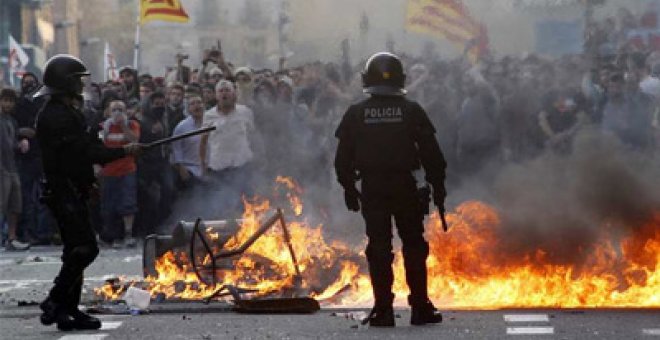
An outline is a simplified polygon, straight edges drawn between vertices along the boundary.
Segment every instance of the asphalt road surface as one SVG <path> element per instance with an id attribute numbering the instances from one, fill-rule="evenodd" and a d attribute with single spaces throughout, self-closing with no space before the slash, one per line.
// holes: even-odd
<path id="1" fill-rule="evenodd" d="M 445 311 L 445 320 L 439 325 L 416 327 L 409 326 L 410 312 L 405 309 L 397 310 L 397 327 L 393 329 L 378 329 L 359 326 L 356 320 L 365 315 L 368 310 L 323 310 L 311 315 L 253 315 L 239 314 L 208 306 L 192 304 L 184 307 L 163 307 L 157 312 L 145 315 L 101 315 L 103 329 L 96 331 L 58 332 L 54 326 L 46 327 L 39 323 L 39 309 L 31 303 L 43 300 L 60 265 L 58 247 L 43 247 L 24 252 L 0 252 L 0 339 L 204 339 L 399 339 L 626 339 L 660 339 L 660 310 L 631 309 L 627 310 L 564 310 L 552 309 L 477 311 Z M 87 271 L 85 285 L 88 292 L 102 283 L 107 275 L 121 275 L 137 278 L 141 276 L 141 258 L 139 249 L 121 250 L 102 249 L 100 256 Z M 18 306 L 19 302 L 28 306 Z"/>

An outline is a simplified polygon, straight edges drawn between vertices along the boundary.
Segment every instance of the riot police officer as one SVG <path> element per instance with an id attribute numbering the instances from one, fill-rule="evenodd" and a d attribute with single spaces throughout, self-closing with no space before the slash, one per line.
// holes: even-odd
<path id="1" fill-rule="evenodd" d="M 81 111 L 83 83 L 81 77 L 89 75 L 87 69 L 79 59 L 69 55 L 56 55 L 47 61 L 43 77 L 44 86 L 35 94 L 36 97 L 51 96 L 39 113 L 36 125 L 38 141 L 42 151 L 44 174 L 44 195 L 41 200 L 49 207 L 57 221 L 63 244 L 62 266 L 46 299 L 39 305 L 43 312 L 39 320 L 45 325 L 56 323 L 60 330 L 85 329 L 99 329 L 102 323 L 96 318 L 82 312 L 78 308 L 83 281 L 83 270 L 93 262 L 99 251 L 97 246 L 95 234 L 89 221 L 89 216 L 86 200 L 95 182 L 93 164 L 103 164 L 129 155 L 137 155 L 142 147 L 137 144 L 129 144 L 123 148 L 109 149 L 103 146 L 98 137 L 92 134 Z"/>
<path id="2" fill-rule="evenodd" d="M 392 290 L 393 279 L 392 222 L 393 216 L 401 239 L 407 283 L 410 289 L 408 300 L 412 308 L 411 324 L 416 325 L 441 322 L 442 317 L 430 301 L 427 294 L 427 280 L 426 261 L 429 251 L 428 244 L 423 236 L 424 229 L 423 218 L 428 209 L 429 197 L 420 197 L 413 172 L 423 166 L 426 181 L 432 185 L 434 202 L 439 209 L 444 209 L 445 190 L 444 185 L 446 163 L 434 135 L 435 131 L 425 112 L 419 104 L 406 98 L 404 88 L 405 76 L 400 58 L 392 54 L 383 52 L 373 55 L 368 61 L 362 74 L 364 90 L 370 97 L 350 107 L 344 115 L 336 133 L 339 142 L 335 160 L 335 168 L 338 180 L 344 189 L 345 202 L 349 210 L 361 211 L 366 224 L 368 243 L 366 252 L 375 302 L 374 307 L 366 320 L 371 326 L 390 327 L 395 325 L 392 306 L 394 297 Z M 361 180 L 361 193 L 356 186 L 357 180 Z"/>

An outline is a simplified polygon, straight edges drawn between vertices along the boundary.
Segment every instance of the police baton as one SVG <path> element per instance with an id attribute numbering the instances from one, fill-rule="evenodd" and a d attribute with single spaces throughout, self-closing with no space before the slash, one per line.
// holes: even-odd
<path id="1" fill-rule="evenodd" d="M 144 144 L 143 149 L 150 149 L 160 145 L 172 143 L 172 142 L 191 137 L 197 135 L 209 132 L 216 129 L 215 125 L 210 127 L 203 128 L 196 130 L 192 131 L 182 134 L 162 139 L 149 143 Z"/>
<path id="2" fill-rule="evenodd" d="M 442 223 L 442 227 L 444 232 L 448 232 L 448 225 L 445 218 L 445 212 L 444 207 L 438 209 L 440 218 Z"/>

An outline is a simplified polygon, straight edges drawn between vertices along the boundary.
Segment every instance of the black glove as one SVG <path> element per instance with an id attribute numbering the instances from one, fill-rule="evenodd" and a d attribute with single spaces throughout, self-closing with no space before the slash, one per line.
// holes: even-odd
<path id="1" fill-rule="evenodd" d="M 445 189 L 444 186 L 434 186 L 433 191 L 433 199 L 434 203 L 438 209 L 444 212 L 444 207 L 445 199 L 447 194 Z"/>
<path id="2" fill-rule="evenodd" d="M 347 208 L 351 211 L 358 212 L 360 209 L 360 203 L 359 199 L 360 197 L 360 193 L 354 188 L 349 188 L 351 189 L 346 189 L 344 192 L 345 203 Z"/>

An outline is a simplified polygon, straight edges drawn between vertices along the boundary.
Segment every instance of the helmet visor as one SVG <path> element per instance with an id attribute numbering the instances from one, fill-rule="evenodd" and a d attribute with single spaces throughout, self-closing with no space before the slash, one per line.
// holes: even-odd
<path id="1" fill-rule="evenodd" d="M 405 95 L 407 92 L 405 89 L 393 86 L 381 85 L 376 86 L 371 86 L 364 88 L 364 92 L 368 94 L 375 95 L 401 96 Z"/>

